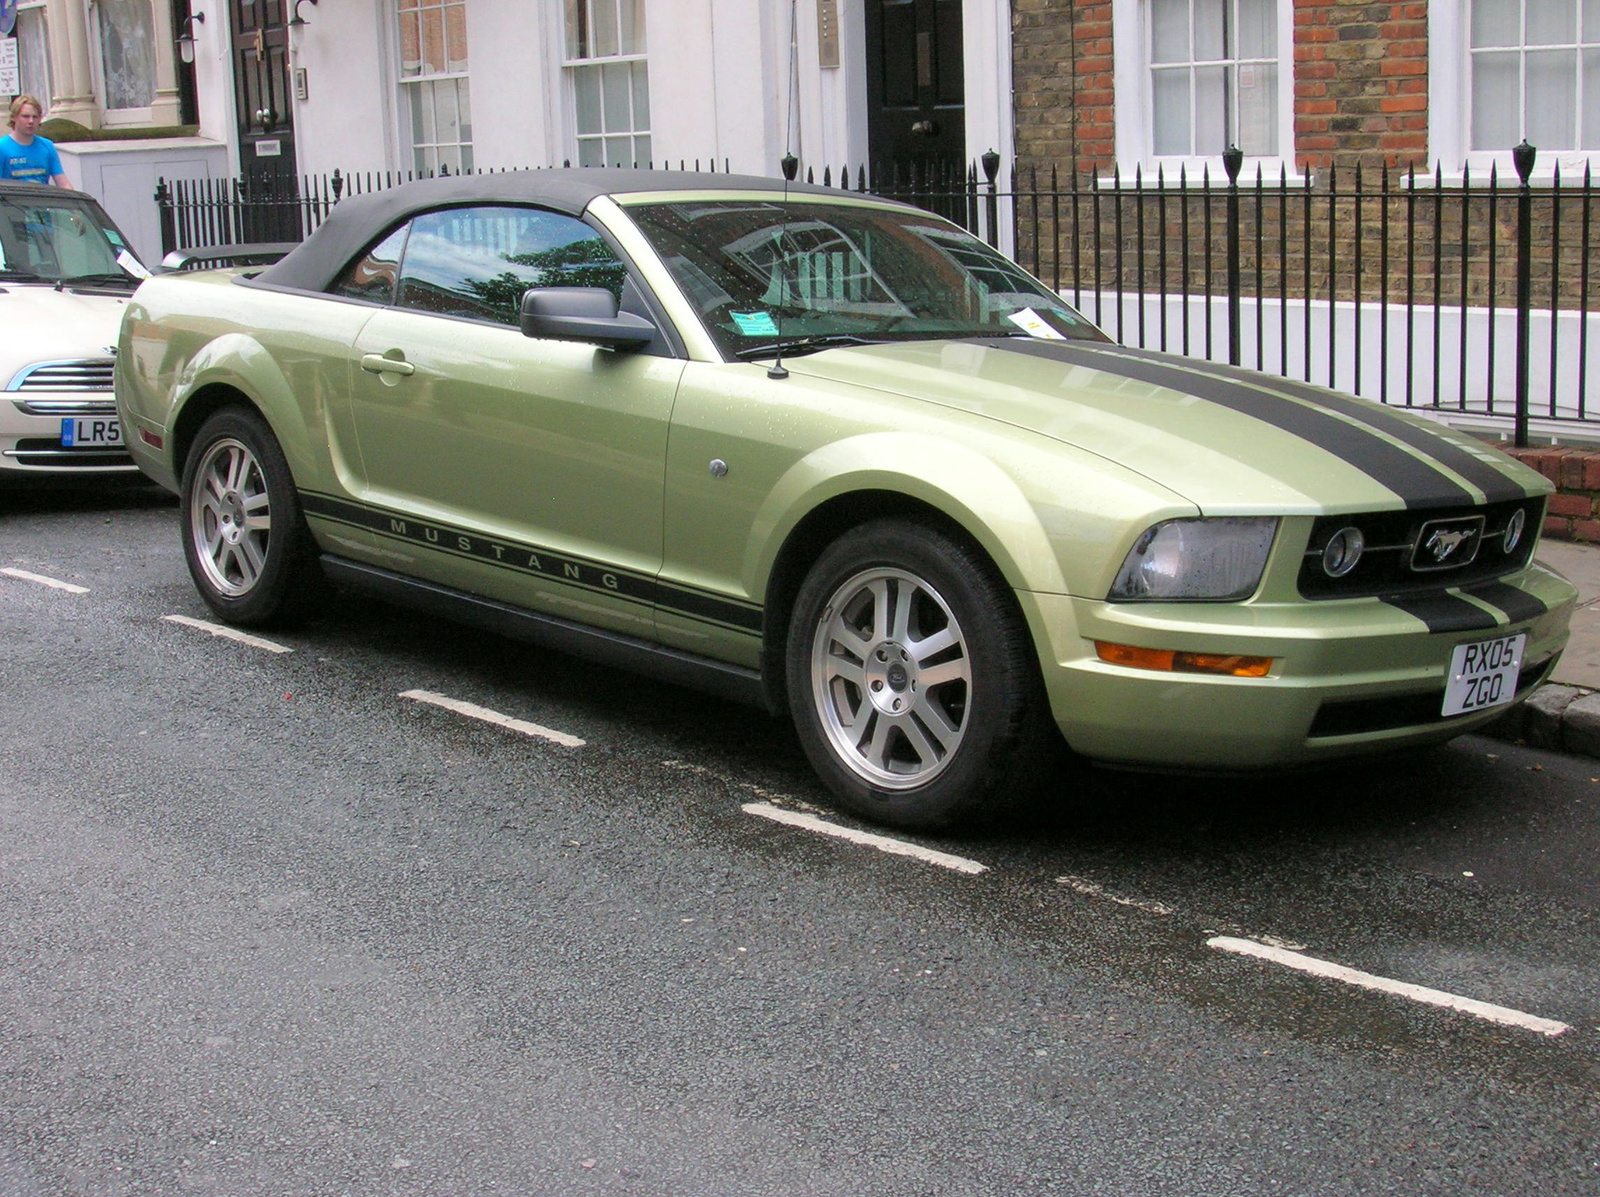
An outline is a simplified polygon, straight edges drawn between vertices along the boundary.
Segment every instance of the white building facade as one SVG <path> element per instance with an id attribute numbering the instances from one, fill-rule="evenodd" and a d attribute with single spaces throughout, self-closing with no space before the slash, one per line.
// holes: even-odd
<path id="1" fill-rule="evenodd" d="M 1011 148 L 1009 4 L 1003 0 L 323 0 L 252 0 L 192 0 L 204 21 L 195 28 L 194 86 L 202 137 L 226 143 L 241 174 L 263 157 L 293 161 L 295 174 L 488 169 L 559 165 L 687 164 L 772 176 L 787 151 L 816 173 L 884 157 L 869 106 L 884 74 L 905 74 L 914 88 L 930 95 L 945 85 L 939 124 L 960 126 L 924 136 L 968 161 L 991 149 L 1009 159 Z M 287 77 L 281 88 L 248 82 L 250 74 L 277 70 Z M 266 9 L 267 23 L 240 22 L 239 9 Z"/>

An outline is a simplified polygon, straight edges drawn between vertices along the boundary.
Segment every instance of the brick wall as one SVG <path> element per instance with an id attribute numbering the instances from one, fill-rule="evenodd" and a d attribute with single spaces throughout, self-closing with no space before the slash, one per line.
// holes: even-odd
<path id="1" fill-rule="evenodd" d="M 1016 142 L 1019 161 L 1025 166 L 1067 164 L 1076 159 L 1082 169 L 1108 167 L 1115 157 L 1111 0 L 1012 0 L 1013 50 L 1013 91 L 1016 116 Z"/>
<path id="2" fill-rule="evenodd" d="M 1600 450 L 1571 447 L 1533 447 L 1517 449 L 1503 443 L 1499 448 L 1539 471 L 1559 489 L 1549 500 L 1543 534 L 1558 539 L 1600 543 Z"/>
<path id="3" fill-rule="evenodd" d="M 1280 83 L 1294 88 L 1296 159 L 1313 167 L 1422 163 L 1427 150 L 1427 0 L 1294 0 L 1294 78 Z M 1076 159 L 1080 169 L 1109 167 L 1115 155 L 1111 0 L 1012 0 L 1013 71 L 1017 153 L 1022 166 L 1066 165 Z"/>
<path id="4" fill-rule="evenodd" d="M 1370 0 L 1295 0 L 1295 134 L 1297 159 L 1313 167 L 1424 162 L 1428 133 L 1427 95 L 1428 73 L 1427 3 L 1420 0 L 1374 2 Z"/>

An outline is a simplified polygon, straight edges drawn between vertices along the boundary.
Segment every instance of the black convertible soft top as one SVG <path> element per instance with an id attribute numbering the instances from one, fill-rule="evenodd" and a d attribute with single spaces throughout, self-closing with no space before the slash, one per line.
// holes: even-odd
<path id="1" fill-rule="evenodd" d="M 324 291 L 352 257 L 382 233 L 421 212 L 468 203 L 532 203 L 578 217 L 596 197 L 658 191 L 758 191 L 782 194 L 786 188 L 782 179 L 734 174 L 614 168 L 564 168 L 470 174 L 419 180 L 390 189 L 345 198 L 335 206 L 324 222 L 302 243 L 273 266 L 242 282 L 282 289 Z M 790 183 L 788 194 L 836 198 L 857 193 L 814 185 Z"/>

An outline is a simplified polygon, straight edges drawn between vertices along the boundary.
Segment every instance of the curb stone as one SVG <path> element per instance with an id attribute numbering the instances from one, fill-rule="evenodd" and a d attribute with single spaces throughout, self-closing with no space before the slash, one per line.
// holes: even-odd
<path id="1" fill-rule="evenodd" d="M 1505 715 L 1477 730 L 1477 734 L 1504 741 L 1600 759 L 1600 692 L 1563 684 L 1547 684 Z"/>

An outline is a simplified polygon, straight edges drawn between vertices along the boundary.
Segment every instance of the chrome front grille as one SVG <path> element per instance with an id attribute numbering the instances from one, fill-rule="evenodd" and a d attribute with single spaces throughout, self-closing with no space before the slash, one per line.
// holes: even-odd
<path id="1" fill-rule="evenodd" d="M 45 416 L 98 416 L 114 414 L 116 409 L 113 398 L 45 398 L 37 397 L 13 400 L 15 406 L 25 414 Z"/>
<path id="2" fill-rule="evenodd" d="M 6 389 L 11 392 L 36 393 L 101 391 L 108 392 L 112 390 L 113 360 L 108 357 L 70 361 L 42 362 L 26 367 L 15 375 Z"/>

